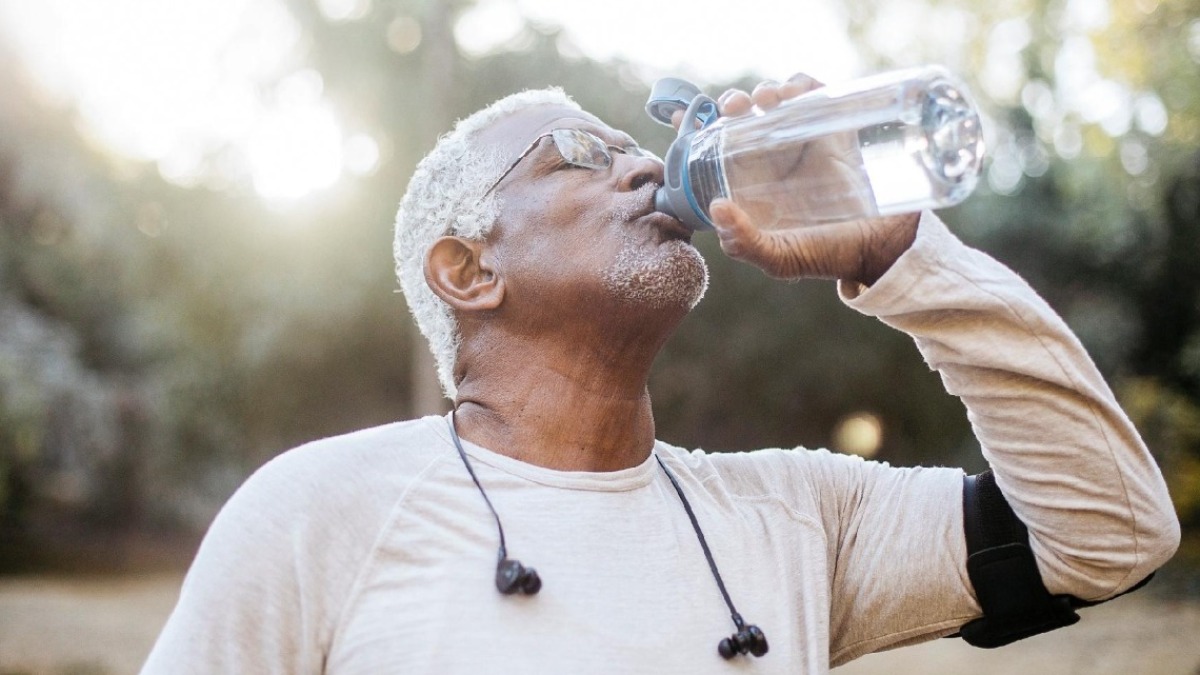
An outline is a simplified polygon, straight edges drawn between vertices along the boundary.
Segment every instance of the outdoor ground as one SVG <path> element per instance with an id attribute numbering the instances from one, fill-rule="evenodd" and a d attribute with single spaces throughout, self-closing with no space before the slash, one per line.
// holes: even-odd
<path id="1" fill-rule="evenodd" d="M 1200 601 L 1163 599 L 1148 594 L 1123 598 L 1108 605 L 1088 610 L 1082 624 L 999 650 L 986 651 L 970 648 L 958 640 L 940 640 L 929 644 L 869 656 L 834 671 L 838 675 L 1008 675 L 1200 675 Z M 116 675 L 136 673 L 176 598 L 181 576 L 161 574 L 86 579 L 37 577 L 0 578 L 0 675 Z"/>

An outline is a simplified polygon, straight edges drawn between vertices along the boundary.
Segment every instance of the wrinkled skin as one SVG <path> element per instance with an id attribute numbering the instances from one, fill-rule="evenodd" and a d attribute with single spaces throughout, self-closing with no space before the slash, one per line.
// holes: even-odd
<path id="1" fill-rule="evenodd" d="M 456 369 L 458 431 L 464 438 L 516 459 L 558 470 L 607 471 L 637 466 L 650 455 L 655 435 L 647 382 L 655 355 L 706 288 L 706 269 L 690 242 L 690 232 L 674 219 L 653 210 L 654 190 L 663 181 L 663 166 L 655 160 L 615 152 L 609 169 L 583 169 L 565 164 L 549 139 L 543 139 L 495 188 L 501 205 L 498 221 L 484 242 L 444 237 L 434 244 L 426 260 L 426 278 L 434 292 L 454 309 L 462 337 Z M 723 252 L 779 278 L 826 277 L 871 284 L 905 251 L 915 237 L 916 215 L 769 232 L 754 227 L 754 214 L 720 199 L 710 207 Z M 562 126 L 586 129 L 614 146 L 626 146 L 633 140 L 588 114 L 557 107 L 540 107 L 513 114 L 485 130 L 478 141 L 514 159 L 540 135 Z M 729 91 L 718 101 L 724 115 L 748 114 L 754 105 L 765 110 L 818 85 L 799 75 L 783 85 L 765 82 L 750 93 Z M 817 148 L 805 154 L 813 164 L 788 160 L 761 168 L 775 176 L 824 169 L 819 161 L 836 160 L 842 147 Z"/>

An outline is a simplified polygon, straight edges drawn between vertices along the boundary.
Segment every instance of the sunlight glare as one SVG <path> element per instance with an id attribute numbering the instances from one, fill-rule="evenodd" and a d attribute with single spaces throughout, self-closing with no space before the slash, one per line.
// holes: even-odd
<path id="1" fill-rule="evenodd" d="M 324 104 L 316 102 L 280 106 L 263 114 L 248 143 L 247 153 L 253 182 L 257 192 L 270 202 L 283 202 L 295 200 L 315 191 L 329 187 L 339 178 L 342 164 L 342 150 L 341 131 L 334 115 Z"/>
<path id="2" fill-rule="evenodd" d="M 1022 60 L 1024 51 L 1032 39 L 1032 32 L 1026 20 L 1022 16 L 997 23 L 987 37 L 987 55 L 984 67 L 979 77 L 984 89 L 992 99 L 1011 104 L 1019 99 L 1024 83 L 1025 73 Z"/>
<path id="3" fill-rule="evenodd" d="M 525 24 L 524 19 L 515 4 L 506 0 L 481 0 L 478 4 L 463 13 L 454 27 L 455 41 L 464 52 L 473 56 L 482 56 L 508 43 L 518 36 Z"/>
<path id="4" fill-rule="evenodd" d="M 782 80 L 801 70 L 827 82 L 845 80 L 858 73 L 858 57 L 846 34 L 846 21 L 838 4 L 821 0 L 798 0 L 784 4 L 773 0 L 741 0 L 734 12 L 726 3 L 694 1 L 682 12 L 678 5 L 647 3 L 643 0 L 608 0 L 603 11 L 588 3 L 565 3 L 560 0 L 482 0 L 462 16 L 455 31 L 461 47 L 473 54 L 487 53 L 513 39 L 521 28 L 521 14 L 536 22 L 562 26 L 565 34 L 584 54 L 600 60 L 625 59 L 637 64 L 650 79 L 666 75 L 680 75 L 707 84 L 753 74 Z"/>
<path id="5" fill-rule="evenodd" d="M 382 147 L 370 136 L 345 127 L 323 92 L 320 74 L 303 68 L 303 29 L 282 0 L 211 0 L 202 4 L 180 0 L 43 0 L 0 4 L 0 28 L 47 94 L 79 110 L 83 134 L 117 154 L 154 164 L 165 179 L 181 186 L 228 186 L 248 178 L 265 201 L 286 203 L 330 186 L 344 175 L 365 177 L 378 170 Z M 678 73 L 704 84 L 752 74 L 781 79 L 802 70 L 830 83 L 857 75 L 857 56 L 847 36 L 841 7 L 826 0 L 801 0 L 786 5 L 768 0 L 743 0 L 737 12 L 715 3 L 695 2 L 683 12 L 637 0 L 610 0 L 605 10 L 553 0 L 482 0 L 462 15 L 455 37 L 470 54 L 513 47 L 527 20 L 560 26 L 581 53 L 602 60 L 618 58 L 630 61 L 639 78 Z M 387 26 L 387 45 L 398 54 L 411 53 L 422 41 L 420 25 L 413 17 L 398 16 Z M 317 0 L 316 7 L 328 21 L 341 22 L 363 18 L 372 10 L 373 0 Z"/>
<path id="6" fill-rule="evenodd" d="M 85 135 L 120 155 L 154 163 L 165 180 L 185 187 L 226 182 L 232 177 L 249 176 L 258 194 L 272 203 L 293 200 L 331 185 L 346 171 L 368 175 L 377 161 L 359 140 L 355 163 L 345 164 L 342 128 L 323 96 L 323 84 L 316 70 L 293 71 L 302 34 L 299 25 L 279 0 L 215 0 L 200 4 L 178 0 L 111 0 L 101 4 L 86 0 L 46 0 L 40 3 L 11 3 L 0 10 L 6 33 L 11 34 L 30 71 L 52 96 L 75 104 L 81 115 Z M 350 20 L 369 9 L 369 0 L 326 0 L 321 9 L 341 20 Z"/>
<path id="7" fill-rule="evenodd" d="M 1139 97 L 1135 105 L 1135 113 L 1138 129 L 1152 136 L 1161 136 L 1168 126 L 1168 112 L 1161 99 L 1153 93 L 1148 93 Z"/>
<path id="8" fill-rule="evenodd" d="M 355 134 L 346 140 L 343 148 L 345 169 L 352 174 L 360 177 L 372 175 L 379 167 L 381 156 L 379 144 L 370 136 L 366 134 Z"/>
<path id="9" fill-rule="evenodd" d="M 317 4 L 320 11 L 328 20 L 335 22 L 353 21 L 365 17 L 371 8 L 371 0 L 317 0 Z"/>
<path id="10" fill-rule="evenodd" d="M 413 52 L 420 45 L 422 38 L 422 32 L 420 24 L 415 18 L 408 16 L 398 16 L 389 23 L 386 34 L 387 43 L 392 50 L 399 54 L 407 54 Z"/>

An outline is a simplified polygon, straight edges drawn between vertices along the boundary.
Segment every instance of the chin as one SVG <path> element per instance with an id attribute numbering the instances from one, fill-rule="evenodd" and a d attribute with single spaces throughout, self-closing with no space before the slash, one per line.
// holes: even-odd
<path id="1" fill-rule="evenodd" d="M 604 273 L 604 284 L 613 296 L 624 302 L 641 307 L 660 310 L 675 309 L 690 311 L 704 297 L 708 284 L 708 269 L 703 257 L 690 243 L 682 240 L 670 240 L 652 250 L 631 246 L 624 247 L 611 267 Z"/>

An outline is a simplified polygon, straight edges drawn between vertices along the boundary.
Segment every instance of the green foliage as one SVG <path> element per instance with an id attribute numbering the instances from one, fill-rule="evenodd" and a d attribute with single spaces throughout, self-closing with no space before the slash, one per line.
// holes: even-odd
<path id="1" fill-rule="evenodd" d="M 641 112 L 648 89 L 628 63 L 600 63 L 577 56 L 557 29 L 528 25 L 507 50 L 474 59 L 458 53 L 450 28 L 465 3 L 377 1 L 366 18 L 338 23 L 326 21 L 310 0 L 289 2 L 305 33 L 303 65 L 321 72 L 325 94 L 349 124 L 379 139 L 384 161 L 374 174 L 338 188 L 325 201 L 303 210 L 275 211 L 263 206 L 243 184 L 184 188 L 165 183 L 152 168 L 105 157 L 76 132 L 74 113 L 46 106 L 10 68 L 0 66 L 0 122 L 7 131 L 0 143 L 0 529 L 62 509 L 113 524 L 203 521 L 250 470 L 285 449 L 314 438 L 407 417 L 415 402 L 413 354 L 422 348 L 391 277 L 390 230 L 395 206 L 415 163 L 452 121 L 520 88 L 559 85 L 595 114 L 661 152 L 672 135 Z M 967 204 L 943 215 L 960 235 L 1020 272 L 1073 326 L 1117 388 L 1169 474 L 1180 511 L 1195 522 L 1200 486 L 1196 412 L 1200 403 L 1200 274 L 1191 260 L 1200 243 L 1200 178 L 1196 58 L 1178 38 L 1196 22 L 1194 2 L 1141 0 L 1114 8 L 1108 28 L 1088 34 L 1102 73 L 1141 95 L 1156 94 L 1170 121 L 1158 136 L 1134 126 L 1115 138 L 1074 111 L 1055 116 L 1015 95 L 983 96 L 997 129 L 989 180 Z M 660 435 L 671 442 L 717 450 L 833 443 L 832 431 L 845 416 L 866 411 L 880 419 L 883 458 L 896 463 L 950 463 L 983 468 L 960 403 L 945 394 L 908 339 L 843 307 L 829 282 L 781 284 L 723 257 L 711 236 L 696 238 L 712 270 L 712 289 L 658 359 L 651 384 Z M 1019 50 L 1020 79 L 1057 95 L 1054 63 L 1064 44 L 1063 3 L 1019 0 L 989 4 L 945 0 L 918 8 L 962 28 L 961 40 L 925 40 L 904 59 L 945 61 L 970 74 L 988 70 L 990 27 L 1022 16 L 1031 37 Z M 871 2 L 848 7 L 858 36 L 878 34 Z M 394 27 L 419 20 L 422 40 L 397 50 Z M 902 59 L 862 43 L 863 58 L 884 68 Z M 1056 132 L 1079 130 L 1079 152 L 1059 153 Z M 1017 162 L 1018 181 L 997 181 L 1004 156 Z"/>
<path id="2" fill-rule="evenodd" d="M 1196 451 L 1200 444 L 1200 407 L 1195 399 L 1180 394 L 1152 378 L 1136 378 L 1124 381 L 1121 393 L 1122 403 L 1133 421 L 1142 432 L 1147 443 L 1153 450 L 1164 472 L 1177 512 L 1185 526 L 1200 525 L 1200 458 Z"/>

